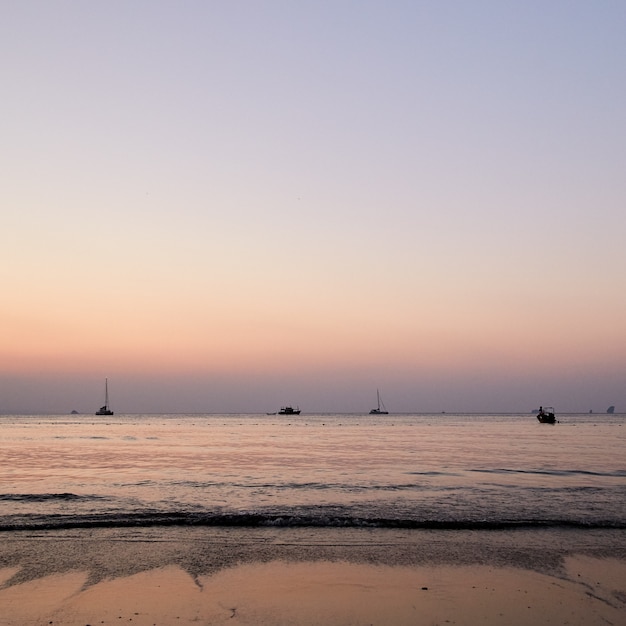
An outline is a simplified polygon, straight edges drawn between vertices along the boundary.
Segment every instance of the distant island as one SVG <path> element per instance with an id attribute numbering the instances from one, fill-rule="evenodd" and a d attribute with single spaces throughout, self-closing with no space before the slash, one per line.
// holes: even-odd
<path id="1" fill-rule="evenodd" d="M 609 414 L 613 414 L 615 411 L 615 407 L 614 405 L 610 405 L 606 412 Z"/>

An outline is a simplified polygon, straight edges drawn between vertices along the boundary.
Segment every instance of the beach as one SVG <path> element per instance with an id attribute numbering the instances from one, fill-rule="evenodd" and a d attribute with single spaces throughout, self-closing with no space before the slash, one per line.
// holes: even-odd
<path id="1" fill-rule="evenodd" d="M 150 626 L 213 624 L 298 625 L 519 624 L 626 625 L 626 564 L 623 530 L 587 539 L 581 530 L 556 544 L 570 549 L 550 548 L 555 533 L 530 532 L 476 533 L 357 531 L 316 532 L 312 529 L 286 530 L 137 528 L 14 534 L 2 539 L 0 551 L 0 622 L 2 626 L 127 624 Z"/>

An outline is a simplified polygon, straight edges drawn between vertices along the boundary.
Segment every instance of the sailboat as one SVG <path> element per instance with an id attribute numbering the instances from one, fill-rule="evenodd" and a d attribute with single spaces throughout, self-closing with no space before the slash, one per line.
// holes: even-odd
<path id="1" fill-rule="evenodd" d="M 380 398 L 379 390 L 377 388 L 377 408 L 372 409 L 369 413 L 372 414 L 385 414 L 383 415 L 389 414 Z"/>
<path id="2" fill-rule="evenodd" d="M 95 415 L 101 415 L 110 416 L 115 414 L 109 407 L 108 392 L 108 379 L 105 379 L 105 404 L 97 411 L 96 411 Z"/>

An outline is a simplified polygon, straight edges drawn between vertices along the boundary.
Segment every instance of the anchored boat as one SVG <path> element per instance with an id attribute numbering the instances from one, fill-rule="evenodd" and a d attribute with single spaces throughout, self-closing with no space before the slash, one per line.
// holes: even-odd
<path id="1" fill-rule="evenodd" d="M 372 409 L 369 413 L 372 414 L 388 414 L 388 412 L 385 407 L 380 397 L 379 391 L 377 388 L 377 408 Z"/>
<path id="2" fill-rule="evenodd" d="M 97 411 L 96 411 L 95 415 L 103 416 L 111 416 L 115 413 L 109 408 L 108 389 L 108 379 L 105 379 L 105 404 Z"/>
<path id="3" fill-rule="evenodd" d="M 301 411 L 300 411 L 299 407 L 298 407 L 294 409 L 293 407 L 289 406 L 285 406 L 280 408 L 280 410 L 278 414 L 281 415 L 299 415 Z"/>

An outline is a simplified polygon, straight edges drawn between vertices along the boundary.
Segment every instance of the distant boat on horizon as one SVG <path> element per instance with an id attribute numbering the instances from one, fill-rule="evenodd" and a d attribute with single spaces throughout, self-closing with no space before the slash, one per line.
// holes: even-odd
<path id="1" fill-rule="evenodd" d="M 111 416 L 115 413 L 109 408 L 108 389 L 108 379 L 105 379 L 105 404 L 97 411 L 96 411 L 95 415 L 102 416 Z"/>
<path id="2" fill-rule="evenodd" d="M 372 414 L 388 414 L 388 411 L 387 411 L 385 406 L 380 397 L 379 391 L 377 388 L 377 408 L 372 409 L 369 413 Z"/>
<path id="3" fill-rule="evenodd" d="M 289 406 L 283 406 L 285 407 L 281 407 L 280 411 L 277 413 L 280 415 L 299 415 L 301 411 L 300 411 L 299 407 L 298 407 L 294 409 L 293 407 Z"/>

